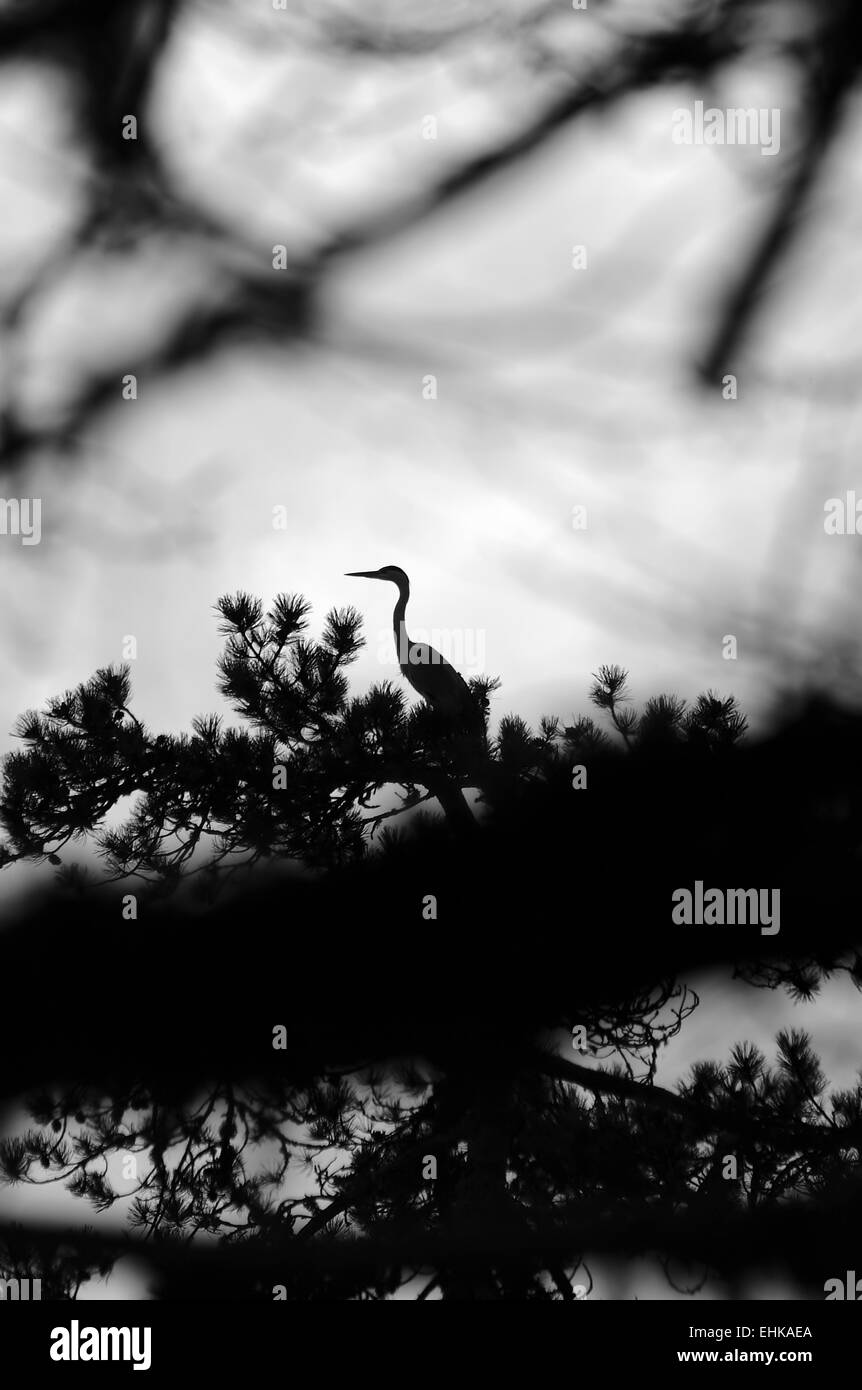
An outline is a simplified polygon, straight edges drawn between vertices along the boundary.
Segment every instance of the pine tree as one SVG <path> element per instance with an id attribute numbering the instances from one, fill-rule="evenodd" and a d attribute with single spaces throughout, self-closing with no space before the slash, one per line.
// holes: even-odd
<path id="1" fill-rule="evenodd" d="M 596 1256 L 656 1252 L 672 1282 L 688 1289 L 714 1270 L 733 1283 L 765 1249 L 810 1285 L 833 1274 L 857 1204 L 862 1088 L 830 1093 L 806 1033 L 782 1033 L 773 1064 L 748 1043 L 734 1045 L 727 1062 L 699 1063 L 674 1091 L 657 1083 L 659 1057 L 698 1004 L 686 975 L 732 968 L 742 981 L 809 999 L 837 971 L 862 980 L 852 924 L 860 803 L 834 796 L 862 747 L 859 717 L 814 705 L 769 739 L 752 742 L 734 701 L 708 692 L 689 708 L 669 694 L 632 709 L 622 669 L 602 667 L 590 699 L 607 721 L 543 719 L 537 734 L 513 714 L 480 741 L 440 724 L 386 683 L 351 697 L 345 672 L 363 640 L 353 610 L 329 613 L 319 640 L 309 638 L 306 601 L 284 595 L 265 616 L 260 602 L 243 595 L 219 603 L 226 638 L 219 685 L 243 720 L 233 729 L 214 714 L 195 720 L 191 736 L 153 735 L 132 711 L 129 671 L 106 670 L 21 721 L 25 749 L 6 760 L 2 804 L 8 859 L 59 860 L 60 890 L 29 909 L 0 942 L 5 973 L 20 984 L 6 1014 L 10 1035 L 28 1038 L 16 1067 L 0 1070 L 0 1096 L 29 1098 L 31 1127 L 0 1146 L 0 1168 L 7 1183 L 61 1182 L 98 1212 L 126 1204 L 129 1235 L 4 1229 L 9 1267 L 26 1258 L 72 1292 L 85 1271 L 106 1268 L 141 1235 L 163 1297 L 385 1298 L 406 1283 L 416 1298 L 572 1300 Z M 669 927 L 669 890 L 695 867 L 706 878 L 714 864 L 742 882 L 750 869 L 789 888 L 779 938 Z M 446 812 L 371 835 L 392 810 L 432 801 L 436 779 L 481 795 L 471 830 Z M 108 872 L 91 881 L 63 862 L 73 839 L 95 838 Z M 106 831 L 103 820 L 129 794 L 136 798 L 126 824 Z M 815 918 L 827 851 L 832 872 L 827 918 Z M 140 919 L 124 923 L 119 904 L 130 888 L 139 895 Z M 396 806 L 382 811 L 371 798 L 397 786 Z M 587 789 L 573 789 L 572 764 L 587 768 Z M 793 782 L 800 758 L 812 769 L 809 786 Z M 478 709 L 496 683 L 474 681 Z M 205 901 L 187 896 L 186 883 L 205 882 Z"/>

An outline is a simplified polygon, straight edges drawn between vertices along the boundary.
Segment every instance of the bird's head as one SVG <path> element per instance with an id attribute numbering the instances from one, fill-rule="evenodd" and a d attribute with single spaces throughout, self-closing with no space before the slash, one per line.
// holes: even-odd
<path id="1" fill-rule="evenodd" d="M 345 577 L 363 577 L 381 580 L 387 580 L 394 583 L 401 589 L 409 587 L 409 580 L 405 571 L 398 566 L 388 565 L 374 571 L 348 572 Z"/>

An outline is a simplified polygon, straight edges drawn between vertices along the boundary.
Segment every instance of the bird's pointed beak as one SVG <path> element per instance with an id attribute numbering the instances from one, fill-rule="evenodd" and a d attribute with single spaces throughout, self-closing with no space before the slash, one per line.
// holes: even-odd
<path id="1" fill-rule="evenodd" d="M 379 577 L 379 571 L 361 571 L 359 572 L 346 572 L 344 577 L 367 577 L 374 578 Z"/>

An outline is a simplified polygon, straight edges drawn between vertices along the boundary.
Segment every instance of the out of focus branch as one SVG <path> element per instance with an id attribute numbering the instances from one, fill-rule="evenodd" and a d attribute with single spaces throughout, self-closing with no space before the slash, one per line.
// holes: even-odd
<path id="1" fill-rule="evenodd" d="M 204 1278 L 210 1298 L 217 1278 L 229 1282 L 244 1277 L 250 1286 L 259 1279 L 264 1285 L 302 1276 L 348 1275 L 365 1280 L 396 1267 L 433 1268 L 494 1263 L 514 1256 L 542 1266 L 576 1256 L 582 1251 L 629 1257 L 634 1253 L 656 1252 L 711 1267 L 728 1276 L 784 1259 L 800 1278 L 832 1260 L 846 1258 L 846 1231 L 859 1223 L 860 1193 L 851 1185 L 837 1201 L 777 1208 L 723 1211 L 720 1223 L 707 1203 L 689 1210 L 684 1221 L 672 1211 L 622 1211 L 610 1217 L 585 1201 L 560 1211 L 560 1221 L 535 1225 L 519 1222 L 516 1231 L 482 1219 L 441 1231 L 380 1231 L 372 1236 L 324 1238 L 306 1243 L 289 1232 L 217 1247 L 168 1241 L 147 1242 L 112 1233 L 103 1235 L 42 1226 L 25 1232 L 7 1223 L 0 1224 L 0 1246 L 8 1239 L 48 1255 L 58 1244 L 82 1257 L 115 1260 L 134 1255 L 171 1283 L 171 1297 L 194 1295 L 195 1280 Z M 189 1281 L 181 1296 L 179 1280 Z"/>
<path id="2" fill-rule="evenodd" d="M 521 122 L 490 147 L 461 161 L 418 193 L 400 191 L 326 236 L 308 252 L 287 250 L 287 272 L 274 275 L 258 244 L 243 230 L 241 209 L 235 219 L 208 208 L 175 180 L 145 118 L 136 141 L 123 141 L 120 126 L 125 113 L 144 113 L 184 0 L 39 0 L 0 16 L 0 63 L 26 54 L 50 62 L 74 82 L 81 132 L 93 168 L 84 207 L 72 240 L 3 305 L 3 321 L 10 332 L 19 330 L 24 309 L 61 265 L 68 269 L 77 254 L 100 242 L 128 245 L 157 231 L 195 239 L 213 262 L 215 290 L 211 302 L 194 301 L 183 307 L 152 350 L 126 356 L 127 370 L 152 376 L 204 359 L 232 335 L 285 342 L 314 332 L 317 294 L 336 262 L 387 242 L 455 204 L 459 198 L 477 196 L 491 179 L 511 171 L 586 113 L 604 110 L 636 92 L 665 82 L 697 81 L 751 54 L 759 4 L 727 0 L 707 15 L 689 13 L 674 28 L 660 22 L 646 32 L 624 32 L 605 24 L 600 56 L 574 74 L 555 52 L 553 26 L 544 22 L 552 12 L 543 1 L 496 25 L 514 49 L 542 40 L 527 66 L 543 73 L 547 97 L 530 96 Z M 699 370 L 712 381 L 747 332 L 763 287 L 799 222 L 801 210 L 838 130 L 862 55 L 862 23 L 853 0 L 840 0 L 821 15 L 814 5 L 800 7 L 800 29 L 783 33 L 777 49 L 802 69 L 808 88 L 809 129 L 799 160 L 741 277 L 730 293 Z M 394 23 L 379 28 L 364 14 L 308 11 L 307 27 L 330 40 L 332 51 L 398 55 L 434 51 L 460 35 L 470 43 L 478 12 L 461 10 L 454 25 Z M 33 424 L 12 397 L 0 425 L 0 441 L 6 466 L 20 465 L 34 449 L 67 447 L 118 394 L 115 374 L 95 369 L 69 409 Z"/>
<path id="3" fill-rule="evenodd" d="M 821 42 L 811 48 L 806 95 L 801 106 L 810 114 L 804 144 L 797 157 L 797 167 L 776 202 L 736 284 L 730 290 L 699 369 L 703 379 L 711 384 L 727 370 L 762 302 L 771 275 L 796 234 L 817 179 L 841 125 L 844 112 L 862 64 L 862 14 L 856 0 L 842 0 L 837 9 L 826 9 Z"/>

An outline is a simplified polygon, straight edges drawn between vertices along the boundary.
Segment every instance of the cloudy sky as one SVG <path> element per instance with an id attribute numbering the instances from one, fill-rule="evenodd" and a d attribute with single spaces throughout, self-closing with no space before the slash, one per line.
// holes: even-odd
<path id="1" fill-rule="evenodd" d="M 393 670 L 387 642 L 394 589 L 344 578 L 344 571 L 399 564 L 411 575 L 410 626 L 443 635 L 467 672 L 500 676 L 493 716 L 586 713 L 591 672 L 607 661 L 627 666 L 637 700 L 668 689 L 690 698 L 708 687 L 737 695 L 758 730 L 780 691 L 811 676 L 834 683 L 859 646 L 859 538 L 824 534 L 824 502 L 862 485 L 856 392 L 860 261 L 857 103 L 818 183 L 806 218 L 771 285 L 737 362 L 738 400 L 694 382 L 693 363 L 794 160 L 801 122 L 792 77 L 775 63 L 704 84 L 647 90 L 572 122 L 528 160 L 447 207 L 333 264 L 308 333 L 286 343 L 240 342 L 179 373 L 139 377 L 137 400 L 122 400 L 120 380 L 180 306 L 221 292 L 235 255 L 271 274 L 274 245 L 309 251 L 371 209 L 380 217 L 516 126 L 556 80 L 524 43 L 519 21 L 532 6 L 513 3 L 462 42 L 399 60 L 315 43 L 303 7 L 191 5 L 172 39 L 148 119 L 176 181 L 239 233 L 231 254 L 186 235 L 155 233 L 134 248 L 81 251 L 69 240 L 88 177 L 63 83 L 33 63 L 5 68 L 0 101 L 0 293 L 9 300 L 30 276 L 39 278 L 21 321 L 3 332 L 1 390 L 34 420 L 61 419 L 89 370 L 115 364 L 117 401 L 88 425 L 76 456 L 43 449 L 3 494 L 42 499 L 41 544 L 0 536 L 1 751 L 12 749 L 16 716 L 116 661 L 134 635 L 133 710 L 155 730 L 186 731 L 195 714 L 224 710 L 213 679 L 220 644 L 213 604 L 240 587 L 269 600 L 281 590 L 305 593 L 319 623 L 330 606 L 354 603 L 365 613 L 368 647 L 352 670 L 357 693 Z M 761 992 L 734 993 L 735 1031 L 766 1047 L 782 1022 L 812 1023 L 828 1074 L 849 1082 L 848 991 L 835 986 L 818 1014 Z M 674 112 L 696 102 L 781 109 L 781 150 L 768 159 L 756 148 L 674 144 Z M 665 1083 L 727 1038 L 727 999 L 715 990 L 667 1056 Z M 586 67 L 612 40 L 599 17 L 562 8 L 553 30 L 558 52 Z M 33 870 L 4 870 L 9 895 Z M 722 659 L 725 635 L 737 636 L 738 660 Z M 413 7 L 387 8 L 394 33 Z"/>

